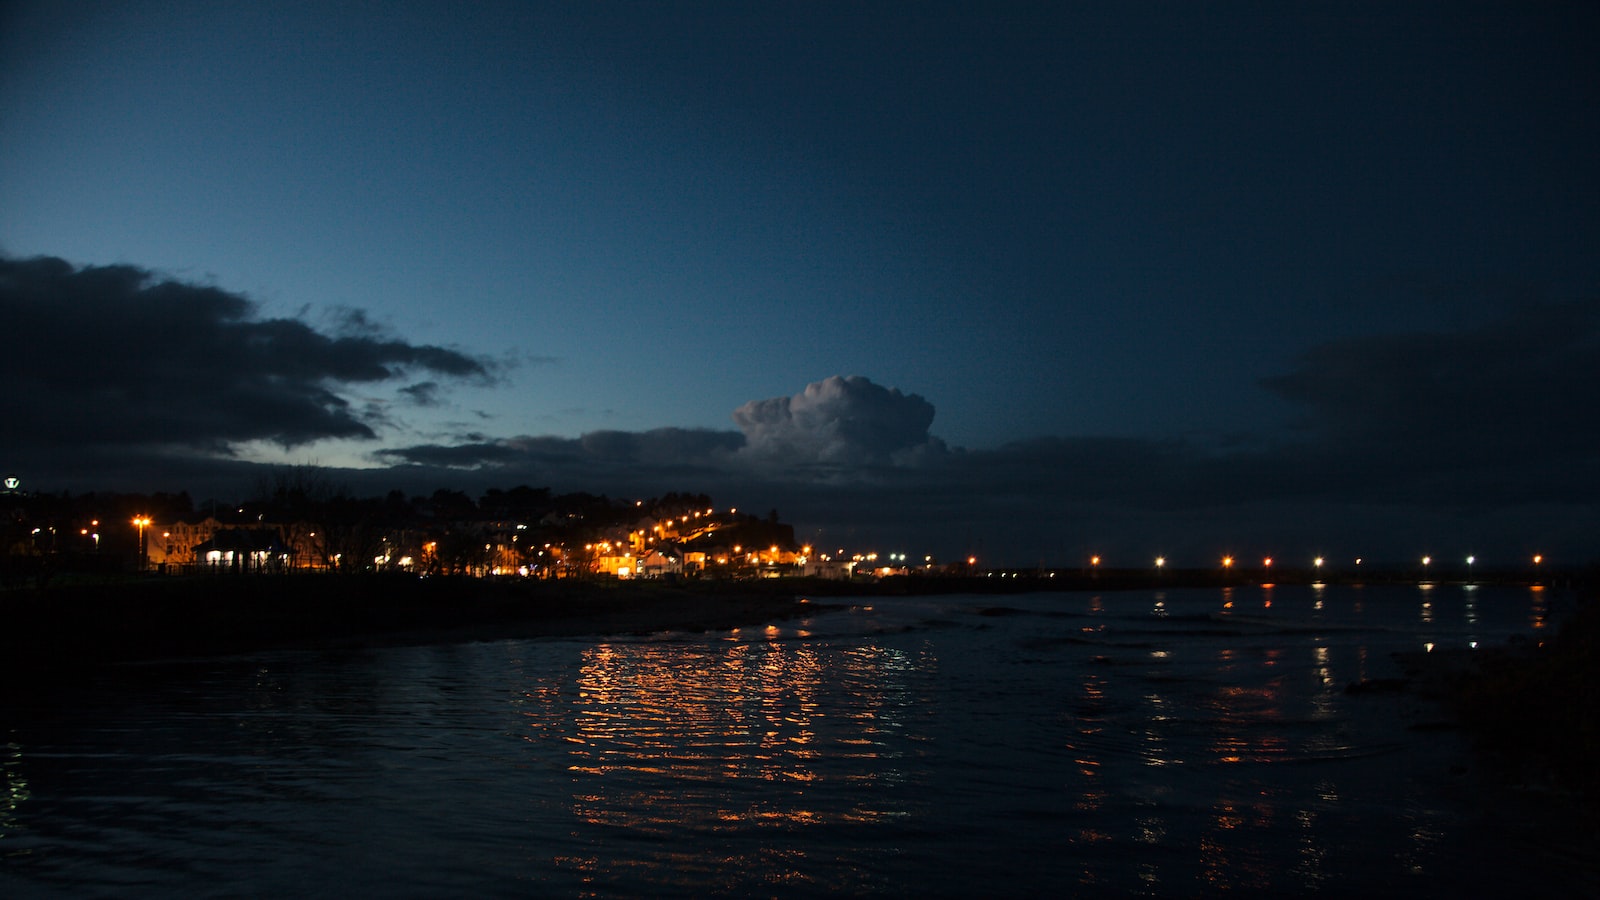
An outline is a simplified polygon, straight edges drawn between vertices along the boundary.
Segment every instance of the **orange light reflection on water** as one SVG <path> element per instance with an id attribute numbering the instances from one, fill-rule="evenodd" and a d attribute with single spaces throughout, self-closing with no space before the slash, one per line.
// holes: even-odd
<path id="1" fill-rule="evenodd" d="M 529 742 L 561 741 L 573 779 L 569 807 L 581 826 L 653 834 L 740 832 L 771 828 L 775 835 L 825 825 L 878 822 L 906 814 L 895 802 L 900 792 L 861 788 L 905 782 L 900 751 L 886 752 L 888 732 L 905 732 L 905 676 L 918 663 L 897 650 L 865 645 L 834 654 L 826 674 L 815 649 L 802 642 L 777 640 L 779 629 L 767 628 L 763 640 L 720 643 L 718 654 L 686 654 L 673 641 L 599 644 L 583 650 L 574 691 L 524 695 L 538 705 L 525 711 Z M 574 855 L 557 860 L 564 867 L 592 875 L 616 876 L 622 861 Z M 814 726 L 826 690 L 829 715 L 849 721 L 848 728 L 833 720 L 825 748 Z M 726 860 L 731 873 L 747 863 L 771 869 L 775 847 L 766 847 L 757 858 Z M 819 772 L 816 764 L 825 752 L 829 759 L 850 761 Z M 684 865 L 705 866 L 703 854 L 686 854 Z M 801 856 L 788 876 L 799 878 Z M 820 789 L 830 792 L 813 800 L 810 792 Z"/>

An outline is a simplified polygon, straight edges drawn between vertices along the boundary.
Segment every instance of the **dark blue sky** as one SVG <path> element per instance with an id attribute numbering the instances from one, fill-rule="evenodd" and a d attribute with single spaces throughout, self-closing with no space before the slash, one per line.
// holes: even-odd
<path id="1" fill-rule="evenodd" d="M 9 258 L 8 305 L 11 383 L 33 388 L 9 402 L 11 462 L 40 489 L 91 488 L 95 479 L 212 478 L 219 492 L 254 461 L 366 467 L 372 483 L 537 484 L 618 494 L 704 489 L 731 503 L 778 508 L 801 529 L 1036 562 L 1112 545 L 1128 556 L 1291 544 L 1277 551 L 1520 555 L 1532 546 L 1595 554 L 1596 366 L 1600 230 L 1596 58 L 1600 17 L 1594 4 L 1349 3 L 901 4 L 11 3 L 0 9 L 0 248 Z M 167 318 L 147 322 L 151 292 L 166 281 Z M 65 259 L 68 272 L 24 263 L 37 255 Z"/>

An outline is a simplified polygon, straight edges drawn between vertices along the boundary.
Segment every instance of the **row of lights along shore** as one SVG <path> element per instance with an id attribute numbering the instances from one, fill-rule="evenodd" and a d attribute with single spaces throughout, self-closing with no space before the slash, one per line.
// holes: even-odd
<path id="1" fill-rule="evenodd" d="M 1241 563 L 1233 556 L 1226 555 L 1220 558 L 1220 567 L 1224 570 L 1232 570 Z M 1090 569 L 1110 568 L 1105 565 L 1103 556 L 1095 555 L 1089 558 Z M 1158 570 L 1169 568 L 1169 559 L 1164 556 L 1156 556 L 1153 560 L 1153 567 Z M 1328 565 L 1328 560 L 1324 557 L 1319 556 L 1312 559 L 1311 565 L 1314 570 L 1321 571 Z M 1423 555 L 1419 561 L 1425 571 L 1439 560 L 1430 555 Z M 1270 571 L 1277 561 L 1274 557 L 1268 556 L 1261 559 L 1261 569 Z M 1470 572 L 1479 560 L 1475 555 L 1469 555 L 1464 558 L 1464 562 Z M 1543 565 L 1545 558 L 1542 554 L 1536 554 L 1531 557 L 1531 564 L 1536 568 Z M 1357 557 L 1352 562 L 1357 567 L 1361 567 L 1366 560 L 1362 557 Z M 977 561 L 975 557 L 969 557 L 968 564 L 975 565 Z"/>
<path id="2" fill-rule="evenodd" d="M 133 518 L 131 522 L 138 530 L 140 556 L 145 553 L 145 529 L 152 524 L 152 519 L 144 514 Z M 1220 560 L 1220 566 L 1225 571 L 1234 569 L 1239 562 L 1233 555 L 1224 555 Z M 1326 557 L 1318 556 L 1311 561 L 1312 569 L 1321 572 L 1328 563 Z M 1104 558 L 1098 554 L 1089 558 L 1090 569 L 1103 569 Z M 1167 568 L 1169 560 L 1164 556 L 1156 556 L 1153 560 L 1154 569 L 1161 570 Z M 1420 558 L 1421 567 L 1426 571 L 1436 560 L 1432 555 L 1425 555 Z M 1272 570 L 1276 558 L 1268 556 L 1261 559 L 1262 570 Z M 1543 554 L 1534 554 L 1530 560 L 1536 569 L 1542 566 L 1545 560 Z M 1477 561 L 1476 555 L 1467 555 L 1464 560 L 1470 574 Z M 968 567 L 976 567 L 977 557 L 967 557 Z M 1356 567 L 1363 566 L 1364 557 L 1357 557 L 1352 561 Z M 868 557 L 857 557 L 861 559 L 876 559 L 877 553 Z M 97 546 L 100 536 L 98 532 L 93 535 Z M 903 561 L 906 557 L 901 553 L 897 558 Z M 928 563 L 932 563 L 932 557 L 927 557 Z M 95 520 L 94 524 L 98 527 L 99 521 Z M 895 558 L 896 554 L 890 554 L 890 558 Z"/>

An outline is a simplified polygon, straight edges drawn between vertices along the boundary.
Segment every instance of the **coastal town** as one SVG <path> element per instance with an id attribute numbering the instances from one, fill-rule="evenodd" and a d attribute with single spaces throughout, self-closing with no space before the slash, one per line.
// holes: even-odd
<path id="1" fill-rule="evenodd" d="M 241 502 L 194 501 L 187 492 L 146 494 L 30 492 L 15 475 L 0 482 L 0 576 L 12 581 L 62 573 L 178 575 L 352 574 L 369 573 L 540 580 L 740 580 L 793 578 L 860 583 L 907 576 L 1029 580 L 1057 586 L 1366 581 L 1544 582 L 1590 576 L 1587 566 L 1558 562 L 1536 552 L 1516 560 L 1420 556 L 1406 561 L 1244 558 L 1226 552 L 1212 560 L 1175 561 L 1159 553 L 1112 561 L 1098 554 L 1026 568 L 993 568 L 973 553 L 950 559 L 871 547 L 820 546 L 800 539 L 775 508 L 762 514 L 717 506 L 707 494 L 671 492 L 650 498 L 622 499 L 584 492 L 555 494 L 548 488 L 490 488 L 477 497 L 442 487 L 424 496 L 393 490 L 382 496 L 359 497 L 331 485 L 315 468 L 281 469 Z"/>
<path id="2" fill-rule="evenodd" d="M 408 497 L 398 490 L 377 498 L 356 498 L 288 473 L 247 503 L 195 505 L 186 493 L 56 495 L 7 490 L 4 549 L 13 569 L 49 562 L 57 569 L 185 574 L 271 574 L 305 572 L 362 572 L 548 579 L 595 578 L 631 579 L 808 577 L 842 579 L 907 573 L 903 555 L 890 559 L 871 551 L 822 550 L 796 540 L 793 526 L 781 521 L 776 510 L 760 515 L 714 506 L 708 495 L 671 493 L 647 499 L 619 500 L 587 493 L 555 494 L 544 488 L 491 489 L 477 498 L 442 487 L 428 496 Z M 922 567 L 931 570 L 935 561 L 925 556 Z"/>

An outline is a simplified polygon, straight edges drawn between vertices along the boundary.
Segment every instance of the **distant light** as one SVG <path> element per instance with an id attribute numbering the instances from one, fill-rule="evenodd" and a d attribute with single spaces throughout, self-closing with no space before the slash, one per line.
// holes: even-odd
<path id="1" fill-rule="evenodd" d="M 1320 568 L 1323 566 L 1325 561 L 1324 558 L 1319 556 L 1314 559 L 1314 567 Z"/>
<path id="2" fill-rule="evenodd" d="M 1224 568 L 1231 568 L 1234 563 L 1234 558 L 1230 556 L 1225 556 L 1222 560 L 1222 564 Z"/>
<path id="3" fill-rule="evenodd" d="M 1155 560 L 1155 566 L 1158 568 L 1164 567 L 1166 563 L 1166 559 L 1163 557 L 1157 557 Z"/>
<path id="4" fill-rule="evenodd" d="M 1270 557 L 1266 557 L 1263 561 L 1264 567 L 1269 568 L 1273 565 L 1273 559 Z"/>
<path id="5" fill-rule="evenodd" d="M 1428 566 L 1431 562 L 1431 556 L 1424 556 L 1421 561 L 1423 566 Z"/>

